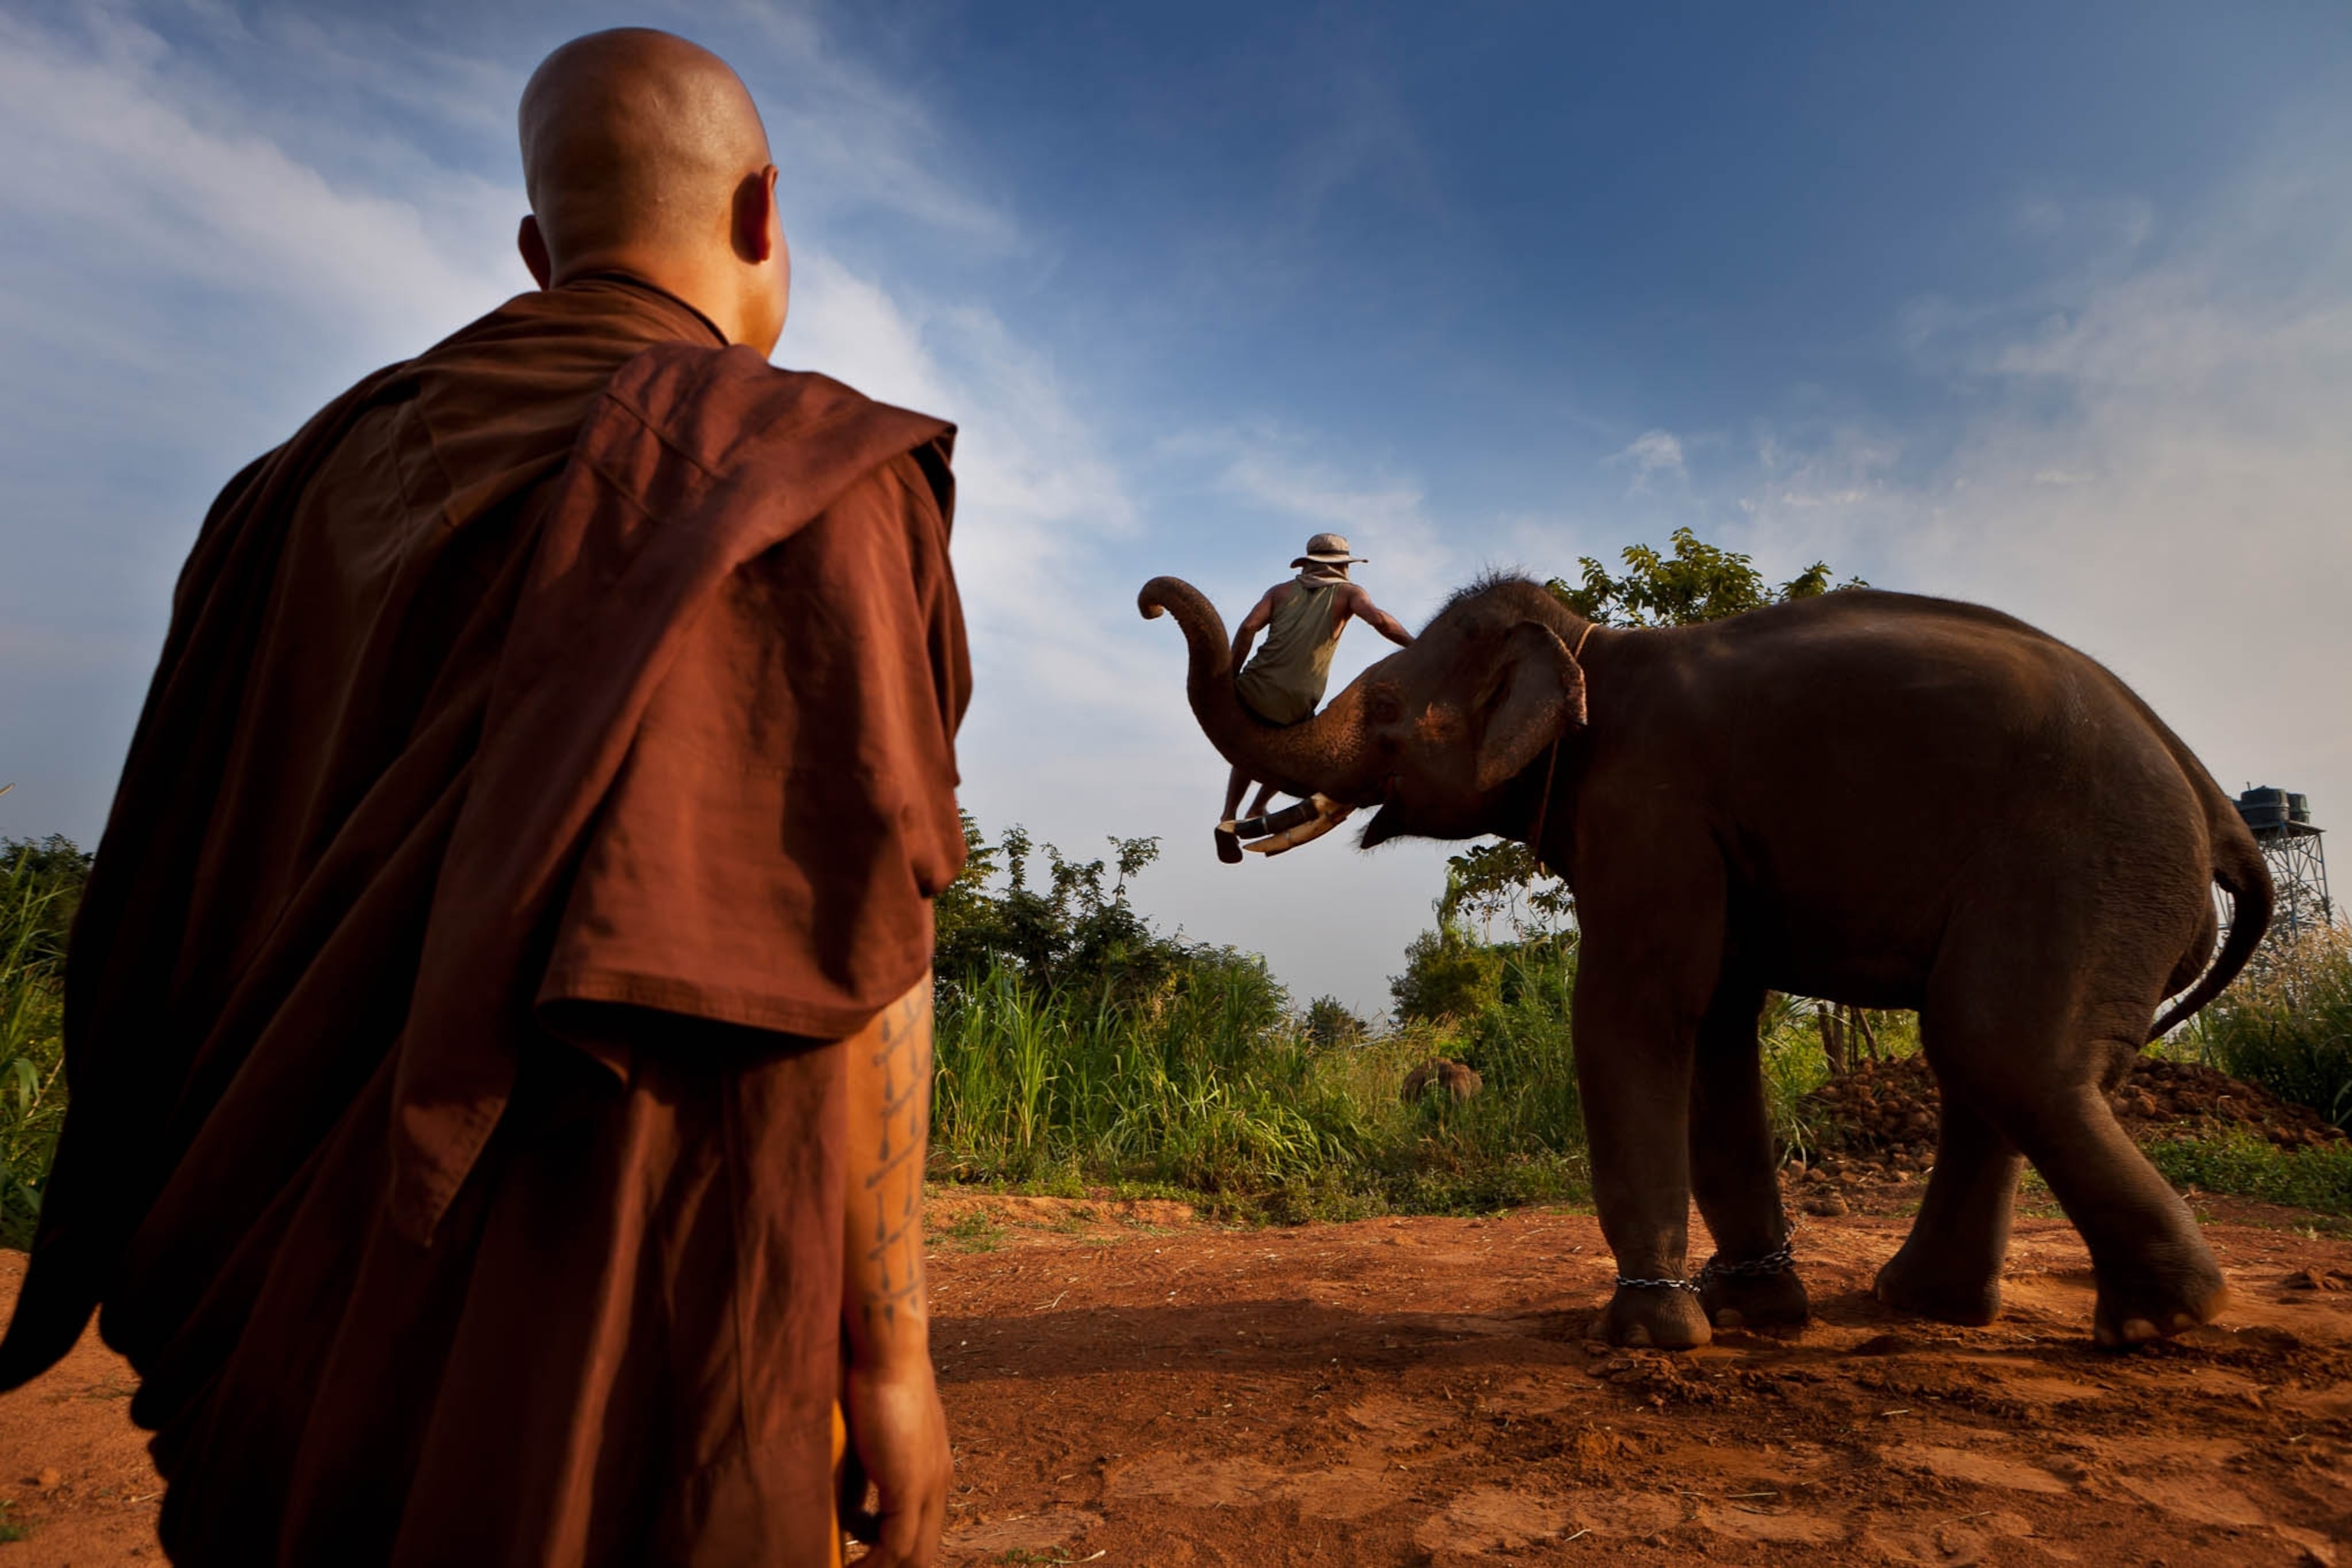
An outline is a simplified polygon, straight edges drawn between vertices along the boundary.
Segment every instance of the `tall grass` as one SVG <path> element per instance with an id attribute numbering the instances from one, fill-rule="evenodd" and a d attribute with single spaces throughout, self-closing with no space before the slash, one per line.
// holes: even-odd
<path id="1" fill-rule="evenodd" d="M 2183 1031 L 2176 1049 L 2192 1050 L 2228 1074 L 2259 1084 L 2283 1098 L 2315 1110 L 2340 1126 L 2352 1130 L 2352 932 L 2338 925 L 2308 931 L 2252 969 Z"/>
<path id="2" fill-rule="evenodd" d="M 1255 958 L 1213 949 L 1195 952 L 1143 995 L 1034 989 L 1007 964 L 943 988 L 938 1031 L 933 1169 L 950 1179 L 1050 1186 L 1110 1183 L 1147 1184 L 1203 1194 L 1238 1212 L 1286 1217 L 1496 1204 L 1582 1194 L 1582 1140 L 1566 1027 L 1567 968 L 1559 961 L 1512 961 L 1502 1002 L 1473 1020 L 1423 1022 L 1370 1042 L 1317 1035 Z M 1466 1060 L 1485 1077 L 1485 1090 L 1465 1104 L 1435 1095 L 1405 1104 L 1400 1089 L 1412 1067 L 1438 1055 Z"/>
<path id="3" fill-rule="evenodd" d="M 88 858 L 60 838 L 44 842 L 0 841 L 0 1247 L 26 1247 L 30 1243 L 66 1104 L 62 1040 L 62 973 L 65 939 L 88 868 Z"/>
<path id="4" fill-rule="evenodd" d="M 1282 994 L 1256 961 L 1214 952 L 1181 968 L 1139 998 L 1034 988 L 1003 963 L 943 991 L 938 1033 L 933 1130 L 935 1169 L 961 1180 L 1035 1183 L 1055 1178 L 1156 1183 L 1252 1203 L 1282 1187 L 1315 1183 L 1359 1158 L 1372 1138 L 1360 1107 L 1335 1083 L 1302 1026 L 1285 1015 Z"/>

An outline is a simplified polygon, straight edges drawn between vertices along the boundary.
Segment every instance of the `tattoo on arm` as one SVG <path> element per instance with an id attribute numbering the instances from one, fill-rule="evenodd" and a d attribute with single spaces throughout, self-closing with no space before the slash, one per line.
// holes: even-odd
<path id="1" fill-rule="evenodd" d="M 863 1234 L 863 1310 L 868 1330 L 896 1326 L 902 1309 L 919 1316 L 926 1313 L 920 1215 L 931 1069 L 930 988 L 928 980 L 887 1010 L 877 1030 L 856 1047 L 870 1052 L 866 1064 L 879 1078 L 880 1115 L 873 1162 L 850 1198 L 856 1216 L 852 1232 Z"/>

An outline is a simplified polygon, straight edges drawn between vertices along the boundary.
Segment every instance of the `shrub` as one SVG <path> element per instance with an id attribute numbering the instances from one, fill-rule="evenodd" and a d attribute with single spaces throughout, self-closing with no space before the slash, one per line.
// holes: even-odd
<path id="1" fill-rule="evenodd" d="M 2153 1142 L 2145 1151 L 2157 1170 L 2177 1185 L 2236 1195 L 2338 1215 L 2352 1215 L 2352 1144 L 2284 1150 L 2249 1133 L 2227 1138 Z"/>

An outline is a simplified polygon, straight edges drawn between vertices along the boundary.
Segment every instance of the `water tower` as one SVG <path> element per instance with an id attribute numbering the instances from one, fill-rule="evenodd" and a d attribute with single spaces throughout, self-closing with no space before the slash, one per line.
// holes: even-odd
<path id="1" fill-rule="evenodd" d="M 2322 844 L 2323 830 L 2314 824 L 2305 795 L 2267 786 L 2248 788 L 2237 798 L 2236 808 L 2262 848 L 2274 884 L 2275 899 L 2270 937 L 2287 942 L 2331 923 L 2335 915 L 2328 891 Z"/>

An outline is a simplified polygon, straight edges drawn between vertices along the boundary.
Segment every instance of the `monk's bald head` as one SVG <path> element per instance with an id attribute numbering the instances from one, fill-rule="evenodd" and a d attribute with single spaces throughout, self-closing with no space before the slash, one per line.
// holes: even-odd
<path id="1" fill-rule="evenodd" d="M 525 89 L 518 114 L 527 192 L 555 268 L 561 273 L 572 258 L 620 247 L 724 245 L 737 188 L 772 162 L 764 128 L 747 89 L 721 58 L 682 38 L 652 29 L 623 28 L 589 35 L 560 47 L 539 66 Z"/>

